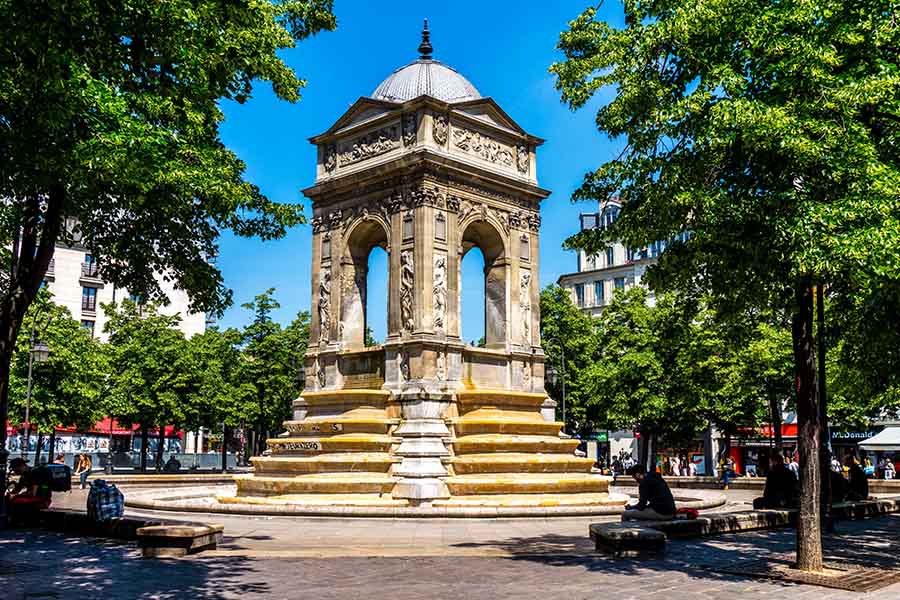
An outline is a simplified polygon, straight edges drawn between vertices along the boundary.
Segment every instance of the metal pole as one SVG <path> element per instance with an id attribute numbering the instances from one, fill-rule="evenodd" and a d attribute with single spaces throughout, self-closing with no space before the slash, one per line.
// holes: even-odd
<path id="1" fill-rule="evenodd" d="M 565 360 L 565 353 L 563 345 L 558 342 L 560 346 L 562 375 L 562 408 L 563 430 L 565 433 L 566 423 L 566 383 Z"/>
<path id="2" fill-rule="evenodd" d="M 30 417 L 30 405 L 32 393 L 32 380 L 33 358 L 34 356 L 33 349 L 35 342 L 35 324 L 33 320 L 28 353 L 27 390 L 26 394 L 25 423 L 26 427 L 25 432 L 25 440 L 20 454 L 24 458 L 28 450 L 30 439 L 31 428 Z"/>

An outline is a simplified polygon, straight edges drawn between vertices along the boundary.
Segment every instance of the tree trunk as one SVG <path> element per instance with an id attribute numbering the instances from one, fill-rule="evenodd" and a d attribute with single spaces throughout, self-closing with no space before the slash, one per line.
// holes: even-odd
<path id="1" fill-rule="evenodd" d="M 40 457 L 42 452 L 43 438 L 43 432 L 38 430 L 35 453 L 34 454 L 33 466 L 37 467 L 40 463 Z"/>
<path id="2" fill-rule="evenodd" d="M 774 440 L 775 449 L 779 456 L 783 455 L 782 416 L 781 403 L 775 394 L 769 391 L 769 403 Z"/>
<path id="3" fill-rule="evenodd" d="M 161 471 L 163 466 L 163 459 L 165 444 L 165 425 L 160 424 L 158 432 L 158 444 L 155 461 L 157 473 Z"/>
<path id="4" fill-rule="evenodd" d="M 813 297 L 809 282 L 803 282 L 796 288 L 796 304 L 792 318 L 792 332 L 794 359 L 796 375 L 796 400 L 798 423 L 798 446 L 800 458 L 800 493 L 799 516 L 797 528 L 797 568 L 806 571 L 821 571 L 823 563 L 820 515 L 821 474 L 819 449 L 821 424 L 817 388 L 813 328 Z"/>
<path id="5" fill-rule="evenodd" d="M 56 427 L 52 427 L 49 439 L 49 446 L 47 454 L 47 463 L 50 464 L 54 462 L 54 457 L 56 438 Z"/>
<path id="6" fill-rule="evenodd" d="M 140 469 L 141 473 L 146 473 L 147 467 L 147 455 L 149 443 L 149 433 L 145 425 L 142 424 L 141 429 L 141 439 L 140 464 Z"/>
<path id="7" fill-rule="evenodd" d="M 647 468 L 649 451 L 649 434 L 642 431 L 638 440 L 638 463 L 645 469 Z"/>
<path id="8" fill-rule="evenodd" d="M 36 297 L 50 263 L 62 223 L 62 208 L 65 201 L 65 187 L 59 184 L 50 186 L 45 198 L 33 197 L 21 199 L 21 210 L 11 224 L 13 229 L 13 246 L 11 256 L 8 287 L 0 295 L 0 489 L 5 490 L 7 483 L 7 432 L 10 368 L 18 334 L 27 310 Z M 6 502 L 0 502 L 0 528 L 6 528 Z"/>
<path id="9" fill-rule="evenodd" d="M 227 458 L 228 446 L 230 438 L 230 429 L 227 425 L 223 425 L 223 436 L 222 440 L 221 461 L 221 469 L 222 473 L 227 472 Z"/>

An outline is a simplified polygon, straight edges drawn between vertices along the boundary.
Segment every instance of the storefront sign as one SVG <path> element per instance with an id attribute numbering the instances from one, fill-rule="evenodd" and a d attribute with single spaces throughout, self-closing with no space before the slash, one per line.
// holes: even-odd
<path id="1" fill-rule="evenodd" d="M 856 431 L 831 431 L 831 440 L 836 441 L 842 440 L 849 441 L 859 441 L 868 439 L 876 435 L 875 431 L 858 432 Z"/>
<path id="2" fill-rule="evenodd" d="M 609 435 L 608 431 L 603 431 L 601 432 L 594 432 L 591 434 L 591 438 L 599 442 L 609 442 Z"/>

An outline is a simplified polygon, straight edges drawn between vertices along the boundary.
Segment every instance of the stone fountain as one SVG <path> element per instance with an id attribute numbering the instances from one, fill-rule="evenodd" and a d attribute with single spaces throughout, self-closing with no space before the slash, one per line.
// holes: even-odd
<path id="1" fill-rule="evenodd" d="M 268 440 L 268 454 L 253 459 L 254 474 L 236 476 L 237 495 L 218 498 L 222 504 L 323 507 L 389 507 L 409 509 L 474 508 L 621 507 L 624 497 L 608 495 L 609 479 L 592 472 L 592 460 L 575 456 L 576 441 L 561 434 L 562 423 L 555 421 L 555 404 L 544 392 L 544 359 L 539 336 L 539 256 L 540 202 L 550 194 L 536 184 L 536 149 L 544 141 L 529 134 L 455 70 L 433 59 L 426 23 L 419 59 L 391 74 L 370 97 L 360 98 L 330 129 L 310 140 L 318 149 L 316 184 L 303 192 L 312 200 L 312 319 L 304 389 L 281 436 Z M 461 340 L 460 292 L 464 284 L 459 266 L 465 254 L 477 246 L 485 258 L 485 346 L 474 347 Z M 387 295 L 387 338 L 381 346 L 365 347 L 367 293 Z M 378 245 L 388 253 L 388 289 L 371 289 L 367 284 L 368 253 Z"/>

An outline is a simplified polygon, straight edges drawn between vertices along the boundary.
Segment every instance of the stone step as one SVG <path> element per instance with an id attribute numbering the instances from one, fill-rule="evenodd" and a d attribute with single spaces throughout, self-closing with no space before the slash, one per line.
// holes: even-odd
<path id="1" fill-rule="evenodd" d="M 542 404 L 547 398 L 546 393 L 533 393 L 499 389 L 480 388 L 457 391 L 456 395 L 460 413 L 464 414 L 471 410 L 487 407 L 502 409 L 539 411 Z"/>
<path id="2" fill-rule="evenodd" d="M 576 493 L 566 494 L 544 493 L 542 494 L 520 494 L 453 496 L 447 499 L 433 501 L 433 506 L 458 507 L 531 507 L 535 506 L 544 507 L 567 506 L 622 506 L 623 500 L 616 496 L 611 497 L 606 493 Z"/>
<path id="3" fill-rule="evenodd" d="M 502 416 L 484 417 L 474 417 L 466 415 L 466 417 L 455 419 L 453 423 L 457 436 L 497 433 L 504 434 L 537 435 L 558 436 L 563 423 L 545 421 L 538 416 L 525 419 L 521 418 L 510 418 Z"/>
<path id="4" fill-rule="evenodd" d="M 337 434 L 325 437 L 294 437 L 272 438 L 267 440 L 267 445 L 274 455 L 288 455 L 295 454 L 304 455 L 334 452 L 388 452 L 392 444 L 400 442 L 389 435 L 380 434 L 350 433 L 348 434 Z"/>
<path id="5" fill-rule="evenodd" d="M 547 473 L 517 473 L 513 474 L 486 474 L 456 475 L 447 479 L 446 484 L 452 496 L 490 495 L 499 494 L 543 494 L 602 493 L 608 491 L 610 479 L 597 475 L 578 473 L 565 474 Z"/>
<path id="6" fill-rule="evenodd" d="M 568 454 L 538 454 L 516 453 L 492 453 L 488 454 L 467 454 L 454 457 L 450 460 L 457 475 L 487 473 L 538 473 L 589 472 L 594 463 L 594 459 L 578 457 Z"/>
<path id="7" fill-rule="evenodd" d="M 382 414 L 378 416 L 355 416 L 346 414 L 341 416 L 331 417 L 313 417 L 298 421 L 286 421 L 282 424 L 292 436 L 320 436 L 344 433 L 364 433 L 387 434 L 391 426 L 398 424 L 400 420 L 388 418 Z"/>
<path id="8" fill-rule="evenodd" d="M 579 443 L 577 439 L 566 439 L 550 436 L 498 434 L 479 434 L 458 437 L 452 442 L 457 455 L 467 454 L 507 452 L 512 453 L 540 453 L 573 454 Z"/>
<path id="9" fill-rule="evenodd" d="M 218 496 L 218 501 L 225 504 L 291 505 L 295 505 L 305 507 L 314 506 L 349 506 L 402 507 L 410 505 L 407 500 L 393 498 L 390 494 L 370 493 L 358 493 L 354 494 L 287 494 L 261 497 L 257 496 Z"/>
<path id="10" fill-rule="evenodd" d="M 250 459 L 257 473 L 266 474 L 287 474 L 341 472 L 376 472 L 387 473 L 393 464 L 401 461 L 399 457 L 392 458 L 389 454 L 382 452 L 349 452 L 345 453 L 323 454 L 307 456 L 286 455 L 254 457 Z"/>
<path id="11" fill-rule="evenodd" d="M 283 477 L 273 476 L 240 475 L 234 477 L 237 486 L 238 496 L 248 495 L 255 496 L 278 496 L 288 494 L 389 494 L 394 486 L 396 479 L 385 473 L 317 473 Z"/>

